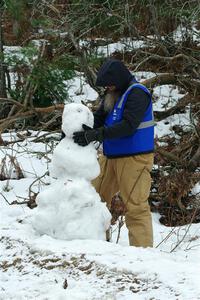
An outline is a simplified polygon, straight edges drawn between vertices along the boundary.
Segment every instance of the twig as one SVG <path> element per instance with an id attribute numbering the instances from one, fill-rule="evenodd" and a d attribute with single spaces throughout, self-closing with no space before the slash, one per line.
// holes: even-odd
<path id="1" fill-rule="evenodd" d="M 9 203 L 9 202 L 3 194 L 3 193 L 0 192 L 0 194 L 9 205 L 11 205 L 11 203 Z"/>
<path id="2" fill-rule="evenodd" d="M 29 187 L 29 197 L 31 200 L 31 193 L 34 193 L 35 194 L 31 189 L 34 184 L 38 181 L 40 180 L 44 177 L 50 173 L 47 171 L 43 174 L 43 175 L 35 179 Z"/>
<path id="3" fill-rule="evenodd" d="M 118 232 L 117 237 L 116 244 L 118 244 L 120 236 L 122 226 L 124 225 L 123 217 L 122 215 L 118 221 L 119 222 L 118 227 Z"/>
<path id="4" fill-rule="evenodd" d="M 174 227 L 165 237 L 155 248 L 157 248 L 164 242 L 168 239 L 169 239 L 170 236 L 175 232 L 176 228 Z"/>
<path id="5" fill-rule="evenodd" d="M 198 209 L 196 208 L 193 214 L 189 225 L 188 226 L 186 231 L 181 240 L 176 244 L 174 248 L 171 248 L 173 249 L 169 252 L 172 253 L 174 251 L 175 251 L 176 248 L 182 243 L 186 236 L 189 230 L 196 215 L 196 213 Z"/>

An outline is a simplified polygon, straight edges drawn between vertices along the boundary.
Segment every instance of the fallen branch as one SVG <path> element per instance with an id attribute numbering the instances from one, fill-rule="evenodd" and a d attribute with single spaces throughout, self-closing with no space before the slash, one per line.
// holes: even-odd
<path id="1" fill-rule="evenodd" d="M 194 96 L 193 98 L 191 94 L 186 94 L 180 99 L 176 105 L 172 107 L 167 110 L 163 111 L 154 111 L 154 115 L 157 121 L 160 121 L 174 114 L 181 113 L 184 111 L 185 111 L 185 107 L 190 103 L 194 103 L 196 102 L 196 98 Z"/>
<path id="2" fill-rule="evenodd" d="M 172 73 L 162 73 L 164 74 L 159 74 L 149 79 L 145 80 L 142 82 L 140 82 L 149 88 L 153 88 L 156 86 L 161 85 L 172 84 L 177 85 L 183 88 L 184 90 L 189 91 L 194 95 L 195 95 L 200 93 L 200 82 L 199 80 L 191 79 L 191 77 L 187 75 L 187 76 L 180 75 L 176 75 Z"/>
<path id="3" fill-rule="evenodd" d="M 171 162 L 176 162 L 181 166 L 183 166 L 184 163 L 182 159 L 181 159 L 175 155 L 168 151 L 166 151 L 161 148 L 156 148 L 156 152 L 160 154 L 163 157 L 168 159 L 166 160 L 169 160 Z"/>
<path id="4" fill-rule="evenodd" d="M 0 101 L 3 102 L 12 103 L 12 104 L 17 106 L 21 108 L 24 108 L 24 105 L 21 103 L 11 98 L 0 98 Z"/>
<path id="5" fill-rule="evenodd" d="M 183 63 L 184 61 L 191 65 L 194 64 L 200 64 L 200 61 L 197 59 L 191 56 L 188 56 L 182 53 L 180 53 L 172 57 L 163 56 L 155 54 L 145 52 L 140 50 L 139 53 L 139 54 L 146 55 L 150 55 L 147 57 L 138 64 L 134 70 L 135 73 L 142 65 L 143 65 L 148 62 L 158 62 L 162 64 L 165 63 L 173 65 L 175 65 L 177 61 L 178 62 L 181 63 L 180 65 L 183 69 L 184 65 Z"/>
<path id="6" fill-rule="evenodd" d="M 6 198 L 3 194 L 3 193 L 0 192 L 0 194 L 9 205 L 11 205 L 11 204 Z"/>
<path id="7" fill-rule="evenodd" d="M 13 116 L 9 118 L 5 118 L 1 120 L 0 121 L 0 132 L 4 132 L 2 131 L 7 128 L 18 120 L 20 119 L 24 119 L 32 117 L 35 115 L 40 114 L 47 114 L 56 110 L 63 110 L 64 106 L 64 104 L 59 104 L 55 105 L 43 108 L 35 108 L 31 110 L 23 112 L 24 111 L 20 111 Z"/>
<path id="8" fill-rule="evenodd" d="M 197 169 L 196 168 L 200 166 L 200 146 L 199 146 L 196 152 L 192 158 L 189 162 L 188 166 L 188 170 L 191 172 L 193 172 Z"/>

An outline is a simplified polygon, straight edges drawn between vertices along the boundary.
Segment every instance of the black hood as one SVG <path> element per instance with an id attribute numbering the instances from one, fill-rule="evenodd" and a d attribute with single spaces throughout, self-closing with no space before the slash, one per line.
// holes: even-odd
<path id="1" fill-rule="evenodd" d="M 96 85 L 99 86 L 104 87 L 114 85 L 117 89 L 122 91 L 126 89 L 127 89 L 128 86 L 130 82 L 134 77 L 133 76 L 122 62 L 118 60 L 114 59 L 109 59 L 103 64 L 97 74 L 97 76 Z"/>

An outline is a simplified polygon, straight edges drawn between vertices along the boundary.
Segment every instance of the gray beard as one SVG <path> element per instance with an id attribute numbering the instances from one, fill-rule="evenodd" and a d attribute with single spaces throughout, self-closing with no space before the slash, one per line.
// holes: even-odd
<path id="1" fill-rule="evenodd" d="M 104 108 L 105 112 L 111 112 L 113 109 L 115 104 L 120 96 L 120 92 L 118 91 L 110 91 L 112 92 L 107 92 L 104 99 Z"/>

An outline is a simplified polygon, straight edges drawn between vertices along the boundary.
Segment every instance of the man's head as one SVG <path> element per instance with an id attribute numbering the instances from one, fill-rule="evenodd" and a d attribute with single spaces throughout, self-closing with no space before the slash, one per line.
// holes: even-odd
<path id="1" fill-rule="evenodd" d="M 116 90 L 123 91 L 127 88 L 130 82 L 133 77 L 132 75 L 126 67 L 121 61 L 114 59 L 108 59 L 101 67 L 99 71 L 98 71 L 96 83 L 97 86 L 106 87 L 108 91 L 112 91 Z"/>

